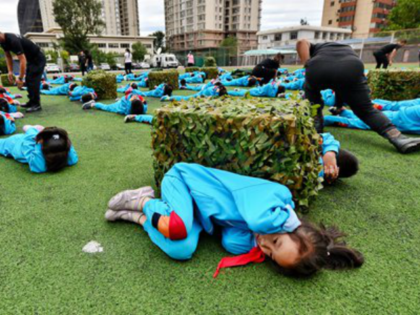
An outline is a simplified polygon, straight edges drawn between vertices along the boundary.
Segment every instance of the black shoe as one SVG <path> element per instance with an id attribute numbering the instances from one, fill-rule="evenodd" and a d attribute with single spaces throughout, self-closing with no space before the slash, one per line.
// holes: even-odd
<path id="1" fill-rule="evenodd" d="M 20 105 L 20 107 L 25 108 L 29 108 L 34 107 L 34 105 L 30 103 L 28 103 Z"/>
<path id="2" fill-rule="evenodd" d="M 400 137 L 393 138 L 389 138 L 389 140 L 397 149 L 400 153 L 405 154 L 416 152 L 420 151 L 420 138 L 410 138 L 403 135 L 398 136 Z"/>
<path id="3" fill-rule="evenodd" d="M 43 110 L 41 109 L 43 108 L 39 105 L 35 106 L 33 106 L 26 109 L 26 113 L 31 113 L 39 111 Z"/>

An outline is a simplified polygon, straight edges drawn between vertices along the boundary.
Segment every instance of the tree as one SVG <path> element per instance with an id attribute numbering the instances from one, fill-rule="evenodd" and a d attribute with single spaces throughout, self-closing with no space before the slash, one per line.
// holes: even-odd
<path id="1" fill-rule="evenodd" d="M 386 30 L 391 30 L 412 29 L 420 27 L 420 0 L 399 0 L 396 6 L 391 11 L 388 17 L 388 21 L 389 25 Z"/>
<path id="2" fill-rule="evenodd" d="M 138 61 L 140 62 L 144 60 L 145 55 L 149 54 L 145 46 L 140 42 L 136 42 L 136 43 L 132 45 L 132 53 L 133 59 L 134 61 Z"/>
<path id="3" fill-rule="evenodd" d="M 229 36 L 222 41 L 220 45 L 221 48 L 226 48 L 230 57 L 233 56 L 237 55 L 238 49 L 238 41 L 236 37 L 230 36 Z"/>
<path id="4" fill-rule="evenodd" d="M 63 50 L 61 51 L 60 52 L 60 56 L 63 61 L 65 65 L 68 65 L 70 61 L 70 56 L 69 52 L 68 52 L 64 50 Z"/>
<path id="5" fill-rule="evenodd" d="M 53 3 L 53 11 L 57 24 L 62 28 L 64 35 L 62 42 L 64 49 L 75 55 L 82 50 L 89 50 L 91 47 L 87 34 L 100 34 L 102 31 L 105 24 L 102 18 L 102 4 L 97 0 L 55 0 Z"/>
<path id="6" fill-rule="evenodd" d="M 154 40 L 154 46 L 155 50 L 158 50 L 160 48 L 162 48 L 163 53 L 165 51 L 164 42 L 165 37 L 165 33 L 161 31 L 157 31 L 153 33 L 148 36 L 153 36 L 157 38 L 155 39 Z"/>

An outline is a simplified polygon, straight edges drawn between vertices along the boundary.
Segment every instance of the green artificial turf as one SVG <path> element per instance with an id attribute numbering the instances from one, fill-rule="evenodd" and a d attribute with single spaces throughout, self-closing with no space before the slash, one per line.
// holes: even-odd
<path id="1" fill-rule="evenodd" d="M 329 129 L 341 142 L 343 147 L 355 153 L 360 158 L 360 173 L 355 177 L 323 190 L 307 216 L 309 220 L 337 225 L 349 234 L 348 242 L 366 255 L 366 265 L 359 270 L 339 272 L 325 271 L 308 280 L 295 280 L 280 275 L 267 263 L 222 271 L 217 279 L 211 278 L 219 260 L 227 255 L 216 238 L 203 236 L 193 260 L 186 262 L 177 262 L 170 259 L 151 242 L 141 227 L 126 223 L 107 223 L 104 218 L 108 200 L 122 190 L 153 184 L 150 126 L 134 123 L 124 124 L 123 116 L 94 110 L 84 112 L 79 104 L 69 102 L 66 97 L 43 97 L 44 111 L 28 115 L 17 123 L 19 133 L 24 124 L 56 125 L 67 129 L 80 158 L 80 163 L 57 174 L 37 175 L 29 172 L 28 166 L 0 157 L 0 314 L 417 314 L 419 305 L 420 256 L 420 154 L 402 156 L 373 132 L 338 129 Z M 105 252 L 93 255 L 82 252 L 83 245 L 94 239 L 103 245 Z M 150 112 L 162 105 L 158 100 L 149 99 Z"/>

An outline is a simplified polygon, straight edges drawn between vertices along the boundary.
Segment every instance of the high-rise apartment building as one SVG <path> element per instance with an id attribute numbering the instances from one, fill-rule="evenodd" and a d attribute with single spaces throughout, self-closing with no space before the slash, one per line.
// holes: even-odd
<path id="1" fill-rule="evenodd" d="M 139 23 L 139 19 L 138 0 L 99 0 L 102 4 L 102 16 L 106 25 L 102 35 L 140 36 Z M 21 34 L 23 35 L 29 32 L 42 32 L 59 27 L 55 21 L 53 13 L 53 0 L 20 0 L 18 6 L 18 20 Z"/>
<path id="2" fill-rule="evenodd" d="M 390 12 L 395 6 L 397 2 L 396 0 L 324 0 L 324 4 L 322 22 L 322 26 L 347 28 L 353 30 L 353 38 L 367 38 L 371 34 L 379 32 L 386 24 L 387 18 Z"/>
<path id="3" fill-rule="evenodd" d="M 174 51 L 202 50 L 206 49 L 217 48 L 223 39 L 229 36 L 235 36 L 238 40 L 240 52 L 257 47 L 257 38 L 256 33 L 260 30 L 261 14 L 261 6 L 262 0 L 165 0 L 165 14 L 166 35 L 167 45 Z"/>

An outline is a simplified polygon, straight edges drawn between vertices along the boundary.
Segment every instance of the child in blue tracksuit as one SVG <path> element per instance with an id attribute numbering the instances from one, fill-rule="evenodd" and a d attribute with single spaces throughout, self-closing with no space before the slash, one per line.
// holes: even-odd
<path id="1" fill-rule="evenodd" d="M 142 97 L 161 98 L 164 96 L 172 97 L 173 88 L 171 84 L 162 83 L 153 90 L 145 92 L 143 91 L 135 90 L 131 91 L 131 93 L 142 96 Z"/>
<path id="2" fill-rule="evenodd" d="M 127 115 L 124 120 L 125 123 L 134 122 L 142 123 L 151 125 L 153 121 L 153 115 L 149 115 L 144 114 L 140 115 Z"/>
<path id="3" fill-rule="evenodd" d="M 417 99 L 401 101 L 390 101 L 379 99 L 373 100 L 374 106 L 377 109 L 383 111 L 398 111 L 402 108 L 405 107 L 409 107 L 420 106 L 420 98 Z"/>
<path id="4" fill-rule="evenodd" d="M 244 89 L 230 91 L 227 93 L 231 96 L 242 97 L 244 97 L 249 94 L 250 95 L 254 97 L 264 97 L 275 98 L 279 96 L 281 94 L 285 93 L 285 89 L 282 85 L 278 85 L 276 81 L 272 80 L 268 84 L 248 90 Z"/>
<path id="5" fill-rule="evenodd" d="M 18 111 L 17 108 L 20 105 L 19 102 L 12 99 L 7 95 L 3 94 L 0 93 L 0 111 L 7 113 L 15 113 Z"/>
<path id="6" fill-rule="evenodd" d="M 194 98 L 203 97 L 220 97 L 228 94 L 226 87 L 219 83 L 217 83 L 214 85 L 206 86 L 199 92 L 195 94 L 188 96 L 173 96 L 171 97 L 165 96 L 161 98 L 161 101 L 186 101 Z"/>
<path id="7" fill-rule="evenodd" d="M 220 75 L 219 76 L 220 81 L 230 81 L 234 79 L 231 72 L 226 72 Z"/>
<path id="8" fill-rule="evenodd" d="M 125 80 L 125 78 L 122 74 L 118 74 L 116 77 L 116 81 L 118 85 L 119 84 Z"/>
<path id="9" fill-rule="evenodd" d="M 247 75 L 247 76 L 242 77 L 237 79 L 229 80 L 231 81 L 226 80 L 222 80 L 221 83 L 225 86 L 234 86 L 251 87 L 257 85 L 259 85 L 259 82 L 257 78 L 256 77 Z"/>
<path id="10" fill-rule="evenodd" d="M 67 83 L 73 80 L 73 77 L 69 76 L 61 76 L 57 78 L 49 81 L 50 84 L 58 85 L 62 85 Z"/>
<path id="11" fill-rule="evenodd" d="M 86 87 L 87 86 L 77 86 L 71 91 L 69 91 L 68 96 L 69 94 L 70 101 L 81 101 L 83 96 L 90 93 L 96 94 L 94 89 Z"/>
<path id="12" fill-rule="evenodd" d="M 202 90 L 202 89 L 205 85 L 206 84 L 195 85 L 191 85 L 186 83 L 185 79 L 183 79 L 179 81 L 179 88 L 182 90 L 188 90 L 197 91 L 197 92 Z"/>
<path id="13" fill-rule="evenodd" d="M 415 134 L 420 134 L 420 104 L 419 106 L 407 107 L 402 107 L 397 111 L 383 111 L 384 115 L 388 117 L 398 130 L 404 133 Z M 353 111 L 345 109 L 341 109 L 339 116 L 324 116 L 324 126 L 337 126 L 355 129 L 370 130 L 370 127 L 367 125 L 353 113 Z"/>
<path id="14" fill-rule="evenodd" d="M 285 87 L 286 90 L 303 90 L 304 88 L 305 82 L 305 78 L 301 79 L 300 79 L 286 83 L 281 83 L 281 85 Z"/>
<path id="15" fill-rule="evenodd" d="M 126 93 L 127 91 L 131 89 L 132 90 L 137 90 L 138 88 L 138 87 L 137 83 L 130 83 L 125 86 L 122 86 L 119 88 L 117 90 L 118 93 Z"/>
<path id="16" fill-rule="evenodd" d="M 4 95 L 13 100 L 22 98 L 22 95 L 20 94 L 12 94 L 10 90 L 11 89 L 5 88 L 2 86 L 0 86 L 0 95 Z"/>
<path id="17" fill-rule="evenodd" d="M 13 134 L 16 130 L 15 121 L 14 119 L 10 114 L 0 111 L 0 136 L 5 135 L 9 135 Z"/>
<path id="18" fill-rule="evenodd" d="M 49 127 L 45 128 L 41 126 L 24 126 L 25 133 L 12 136 L 6 139 L 0 139 L 0 155 L 13 158 L 18 162 L 28 164 L 31 171 L 36 173 L 53 172 L 59 171 L 66 166 L 70 166 L 75 165 L 78 161 L 78 157 L 73 147 L 66 131 L 60 128 L 54 127 Z"/>
<path id="19" fill-rule="evenodd" d="M 195 76 L 183 78 L 182 80 L 186 80 L 184 81 L 188 84 L 200 84 L 204 83 L 204 77 L 200 75 L 193 75 Z"/>
<path id="20" fill-rule="evenodd" d="M 88 110 L 93 108 L 109 112 L 115 113 L 126 116 L 129 115 L 139 115 L 147 113 L 147 103 L 142 96 L 133 93 L 125 96 L 115 103 L 108 105 L 100 103 L 91 102 L 84 104 L 82 108 L 85 110 Z"/>
<path id="21" fill-rule="evenodd" d="M 78 85 L 75 83 L 68 83 L 61 86 L 53 88 L 49 90 L 41 90 L 41 94 L 48 95 L 52 95 L 56 96 L 63 95 L 67 96 L 69 93 L 69 92 L 74 90 Z"/>
<path id="22" fill-rule="evenodd" d="M 242 256 L 222 259 L 214 276 L 215 278 L 221 268 L 244 265 L 253 262 L 263 262 L 266 256 L 271 259 L 289 275 L 310 275 L 321 269 L 336 266 L 352 268 L 363 265 L 363 256 L 357 251 L 337 243 L 332 230 L 317 227 L 299 219 L 294 211 L 295 207 L 290 190 L 283 185 L 262 179 L 245 176 L 203 166 L 196 164 L 179 163 L 174 165 L 164 177 L 161 187 L 161 199 L 154 199 L 154 191 L 150 186 L 131 191 L 122 192 L 111 199 L 105 217 L 110 222 L 124 220 L 142 225 L 153 243 L 174 260 L 186 260 L 191 259 L 197 248 L 201 231 L 213 235 L 217 226 L 221 231 L 221 243 L 225 250 L 232 254 Z"/>

